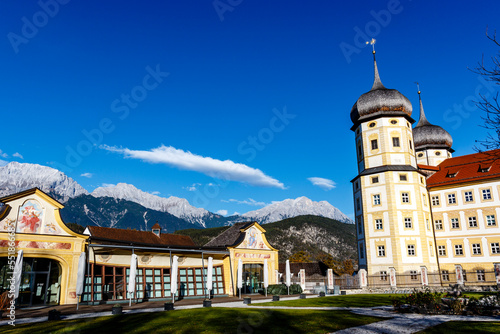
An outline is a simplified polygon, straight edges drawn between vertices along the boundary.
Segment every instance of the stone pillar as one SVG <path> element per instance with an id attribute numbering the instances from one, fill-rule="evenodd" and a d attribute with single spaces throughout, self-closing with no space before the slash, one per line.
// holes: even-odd
<path id="1" fill-rule="evenodd" d="M 364 288 L 367 287 L 367 271 L 365 269 L 361 269 L 358 271 L 359 279 L 360 288 Z"/>
<path id="2" fill-rule="evenodd" d="M 460 265 L 455 265 L 456 280 L 458 285 L 463 285 L 464 283 L 463 273 L 462 266 Z"/>
<path id="3" fill-rule="evenodd" d="M 420 267 L 421 271 L 421 278 L 422 286 L 428 286 L 428 275 L 427 268 L 424 266 L 422 266 Z"/>
<path id="4" fill-rule="evenodd" d="M 390 267 L 389 269 L 390 275 L 390 285 L 395 288 L 397 286 L 396 277 L 396 271 L 394 267 Z"/>

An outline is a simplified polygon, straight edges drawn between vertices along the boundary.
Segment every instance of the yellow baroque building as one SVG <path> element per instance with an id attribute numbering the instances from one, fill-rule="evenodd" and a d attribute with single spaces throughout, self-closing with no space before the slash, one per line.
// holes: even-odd
<path id="1" fill-rule="evenodd" d="M 370 91 L 360 96 L 351 111 L 357 156 L 358 174 L 352 181 L 358 245 L 358 256 L 362 286 L 403 286 L 442 285 L 451 283 L 489 285 L 500 284 L 500 231 L 498 220 L 500 213 L 500 150 L 491 151 L 453 158 L 452 137 L 446 130 L 429 122 L 426 117 L 419 91 L 420 113 L 419 121 L 413 129 L 412 106 L 406 97 L 395 89 L 388 89 L 382 84 L 373 51 L 375 73 L 373 86 Z"/>
<path id="2" fill-rule="evenodd" d="M 195 245 L 190 237 L 174 234 L 162 233 L 160 225 L 156 223 L 150 231 L 127 230 L 92 226 L 87 227 L 83 234 L 75 233 L 66 226 L 58 213 L 63 205 L 38 189 L 34 188 L 17 194 L 0 198 L 0 251 L 0 293 L 8 293 L 12 273 L 8 264 L 9 256 L 15 256 L 20 249 L 24 254 L 22 279 L 17 305 L 22 307 L 40 305 L 74 304 L 78 301 L 91 304 L 120 301 L 130 298 L 140 301 L 155 299 L 171 300 L 171 258 L 178 256 L 178 288 L 175 298 L 201 298 L 236 295 L 237 267 L 241 258 L 243 269 L 243 294 L 259 293 L 263 288 L 263 267 L 267 262 L 269 275 L 269 285 L 277 282 L 275 272 L 278 267 L 278 251 L 269 244 L 265 236 L 265 230 L 255 222 L 237 223 L 202 247 Z M 77 269 L 80 255 L 84 251 L 86 255 L 86 277 L 82 296 L 76 296 Z M 132 254 L 137 256 L 136 292 L 132 297 L 127 291 Z M 208 258 L 212 258 L 213 270 L 213 288 L 208 292 L 206 284 Z M 10 243 L 12 229 L 14 229 L 14 248 Z"/>

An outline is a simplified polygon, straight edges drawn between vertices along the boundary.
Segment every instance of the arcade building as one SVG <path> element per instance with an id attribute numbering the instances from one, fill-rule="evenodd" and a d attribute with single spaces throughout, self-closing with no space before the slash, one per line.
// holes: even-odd
<path id="1" fill-rule="evenodd" d="M 255 222 L 238 223 L 229 228 L 203 247 L 198 246 L 187 236 L 164 233 L 159 225 L 155 224 L 150 231 L 127 230 L 94 226 L 88 226 L 82 235 L 70 230 L 61 219 L 59 210 L 65 206 L 36 188 L 0 198 L 0 247 L 0 294 L 8 292 L 12 273 L 8 265 L 9 247 L 8 226 L 15 226 L 15 252 L 23 250 L 23 269 L 17 306 L 24 307 L 43 305 L 76 304 L 79 297 L 81 303 L 94 304 L 124 300 L 130 297 L 127 292 L 130 269 L 131 255 L 136 254 L 138 258 L 135 301 L 144 301 L 155 299 L 172 300 L 170 289 L 171 257 L 178 256 L 178 287 L 176 298 L 207 298 L 206 276 L 208 257 L 212 257 L 213 269 L 213 283 L 210 297 L 237 295 L 236 285 L 238 261 L 243 261 L 243 293 L 257 293 L 262 289 L 264 263 L 268 264 L 269 284 L 276 284 L 278 277 L 274 274 L 278 268 L 278 251 L 269 244 L 265 236 L 265 229 Z M 82 252 L 86 253 L 87 265 L 84 291 L 81 297 L 76 295 L 76 286 L 79 257 Z"/>

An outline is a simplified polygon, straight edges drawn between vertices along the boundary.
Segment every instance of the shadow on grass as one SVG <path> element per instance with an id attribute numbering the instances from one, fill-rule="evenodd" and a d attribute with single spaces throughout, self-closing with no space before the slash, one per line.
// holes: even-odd
<path id="1" fill-rule="evenodd" d="M 468 322 L 454 321 L 450 321 L 427 329 L 417 333 L 459 333 L 493 333 L 497 334 L 500 333 L 500 322 Z"/>
<path id="2" fill-rule="evenodd" d="M 136 333 L 250 333 L 256 332 L 267 333 L 324 333 L 366 324 L 382 320 L 381 318 L 355 315 L 346 311 L 286 310 L 254 309 L 207 308 L 201 309 L 180 310 L 174 311 L 125 315 L 66 321 L 56 321 L 2 328 L 2 334 L 27 333 L 31 334 L 42 333 Z"/>
<path id="3" fill-rule="evenodd" d="M 302 299 L 298 299 L 294 300 L 262 303 L 257 303 L 253 306 L 279 306 L 302 307 L 371 307 L 388 305 L 392 305 L 391 297 L 396 296 L 400 296 L 402 295 L 388 294 L 361 294 L 355 295 L 332 296 L 316 298 Z"/>

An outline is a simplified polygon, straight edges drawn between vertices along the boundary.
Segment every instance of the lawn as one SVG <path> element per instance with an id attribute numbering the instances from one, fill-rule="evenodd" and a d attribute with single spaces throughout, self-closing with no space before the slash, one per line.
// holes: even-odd
<path id="1" fill-rule="evenodd" d="M 427 329 L 417 333 L 500 333 L 500 322 L 468 322 L 454 321 L 450 321 Z"/>
<path id="2" fill-rule="evenodd" d="M 346 311 L 289 310 L 215 308 L 201 308 L 173 311 L 113 316 L 67 321 L 55 321 L 32 324 L 18 325 L 14 327 L 5 326 L 1 329 L 2 333 L 7 334 L 30 333 L 28 334 L 63 333 L 157 333 L 249 333 L 253 332 L 268 333 L 321 333 L 330 332 L 383 320 L 375 317 L 356 315 Z"/>
<path id="3" fill-rule="evenodd" d="M 371 307 L 388 305 L 392 305 L 391 297 L 398 296 L 403 296 L 400 294 L 355 294 L 349 295 L 333 296 L 303 299 L 290 300 L 252 304 L 255 306 L 279 306 L 302 307 Z"/>

